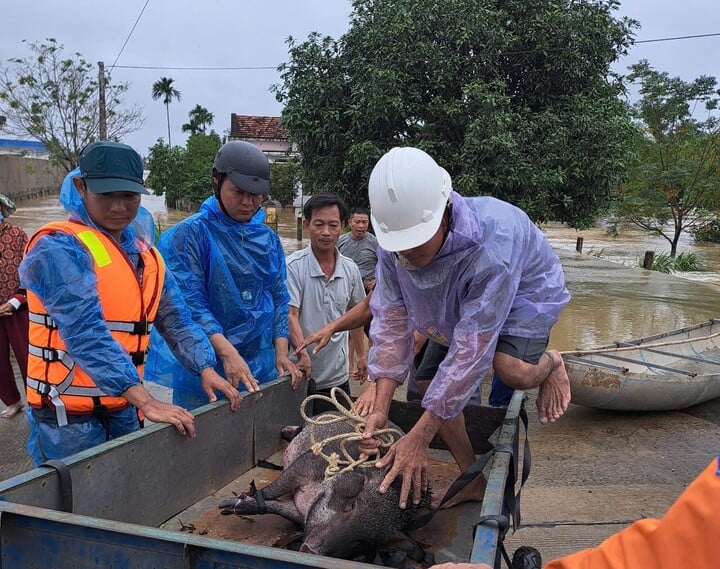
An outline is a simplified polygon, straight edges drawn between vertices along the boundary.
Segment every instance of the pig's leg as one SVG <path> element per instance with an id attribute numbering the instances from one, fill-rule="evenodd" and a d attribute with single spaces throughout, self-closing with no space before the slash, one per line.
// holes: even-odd
<path id="1" fill-rule="evenodd" d="M 306 489 L 318 486 L 324 477 L 325 461 L 308 451 L 302 455 L 285 470 L 281 474 L 275 481 L 260 490 L 254 490 L 254 482 L 249 493 L 244 493 L 232 499 L 222 501 L 218 507 L 222 510 L 222 514 L 249 515 L 271 513 L 279 515 L 299 524 L 303 524 L 306 511 L 301 512 L 292 499 L 296 494 Z"/>

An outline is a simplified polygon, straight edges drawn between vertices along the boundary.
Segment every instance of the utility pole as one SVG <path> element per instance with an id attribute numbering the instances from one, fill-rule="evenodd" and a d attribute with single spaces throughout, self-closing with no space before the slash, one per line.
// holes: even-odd
<path id="1" fill-rule="evenodd" d="M 105 77 L 104 64 L 101 60 L 98 64 L 99 74 L 98 80 L 99 88 L 99 140 L 107 140 L 106 104 L 105 99 Z"/>

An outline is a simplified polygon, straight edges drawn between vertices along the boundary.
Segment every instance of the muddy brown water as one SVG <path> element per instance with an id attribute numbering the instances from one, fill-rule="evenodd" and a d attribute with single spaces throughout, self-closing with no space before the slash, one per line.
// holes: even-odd
<path id="1" fill-rule="evenodd" d="M 679 250 L 696 253 L 707 259 L 710 271 L 699 273 L 683 273 L 672 279 L 647 271 L 624 271 L 636 266 L 646 250 L 668 253 L 669 246 L 666 240 L 628 225 L 620 225 L 618 237 L 610 237 L 603 225 L 584 231 L 577 231 L 562 224 L 551 223 L 543 226 L 543 230 L 562 259 L 568 285 L 573 297 L 553 332 L 550 344 L 560 350 L 569 350 L 601 345 L 614 341 L 645 336 L 701 321 L 720 313 L 720 301 L 717 294 L 720 289 L 720 245 L 694 245 L 688 235 L 684 235 Z M 21 226 L 30 234 L 47 222 L 66 218 L 55 196 L 21 202 L 11 220 Z M 307 239 L 297 240 L 296 219 L 292 208 L 284 208 L 280 215 L 277 229 L 285 252 L 289 254 L 308 245 Z M 163 196 L 143 196 L 143 204 L 153 215 L 161 228 L 167 228 L 188 216 L 187 212 L 166 209 Z M 583 237 L 583 255 L 575 255 L 576 239 Z"/>
<path id="2" fill-rule="evenodd" d="M 521 529 L 506 540 L 510 551 L 524 544 L 539 548 L 545 560 L 596 544 L 641 516 L 661 516 L 683 489 L 720 450 L 720 399 L 682 411 L 659 413 L 623 413 L 594 410 L 573 405 L 559 422 L 545 426 L 538 425 L 533 402 L 534 393 L 528 392 L 528 408 L 531 416 L 530 439 L 533 450 L 533 472 L 522 494 L 523 517 Z M 622 225 L 618 237 L 610 237 L 602 226 L 581 233 L 556 223 L 542 227 L 562 261 L 572 298 L 551 335 L 551 346 L 561 350 L 587 348 L 622 340 L 646 336 L 702 321 L 720 314 L 720 248 L 716 245 L 695 245 L 685 236 L 679 250 L 700 253 L 708 260 L 710 272 L 669 276 L 634 268 L 647 249 L 666 253 L 670 248 L 663 239 Z M 0 462 L 0 480 L 31 468 L 24 449 L 27 432 L 26 421 L 22 417 L 0 423 L 3 458 Z M 18 210 L 11 219 L 30 234 L 44 223 L 66 217 L 54 197 L 18 203 Z M 294 212 L 288 208 L 281 213 L 278 231 L 287 254 L 307 245 L 307 240 L 297 241 Z M 143 201 L 164 228 L 186 217 L 188 213 L 166 210 L 162 197 L 148 196 Z M 584 237 L 584 254 L 575 253 L 576 237 Z"/>

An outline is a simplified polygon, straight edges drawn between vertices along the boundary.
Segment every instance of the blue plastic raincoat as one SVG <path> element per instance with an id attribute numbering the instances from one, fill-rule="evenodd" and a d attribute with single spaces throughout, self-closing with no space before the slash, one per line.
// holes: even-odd
<path id="1" fill-rule="evenodd" d="M 112 337 L 104 322 L 97 290 L 97 281 L 91 256 L 74 236 L 57 233 L 40 237 L 24 258 L 19 269 L 21 285 L 36 294 L 55 321 L 71 356 L 94 380 L 99 388 L 111 395 L 119 395 L 140 381 L 137 370 L 130 357 Z M 132 406 L 111 414 L 108 432 L 91 416 L 87 422 L 73 422 L 62 428 L 53 423 L 54 412 L 47 414 L 28 409 L 31 430 L 27 449 L 37 465 L 50 458 L 63 458 L 74 452 L 91 447 L 107 439 L 136 430 L 139 426 L 136 411 Z M 165 336 L 186 365 L 197 375 L 203 369 L 214 366 L 216 362 L 213 348 L 201 329 L 195 325 L 174 278 L 167 272 L 154 328 Z M 140 206 L 137 216 L 124 231 L 121 246 L 135 267 L 139 252 L 146 251 L 153 246 L 154 224 L 151 213 Z M 71 179 L 82 174 L 76 169 L 67 175 L 61 187 L 60 203 L 69 214 L 69 218 L 102 231 L 90 218 Z M 37 445 L 39 436 L 42 441 L 42 449 Z M 199 376 L 195 375 L 195 381 L 200 384 Z"/>
<path id="2" fill-rule="evenodd" d="M 195 320 L 209 336 L 222 333 L 245 360 L 259 384 L 277 378 L 274 343 L 275 338 L 290 338 L 287 325 L 289 296 L 286 286 L 285 256 L 277 234 L 263 223 L 264 212 L 261 208 L 249 222 L 237 222 L 223 212 L 217 199 L 213 195 L 203 203 L 199 212 L 174 226 L 160 236 L 158 247 L 181 288 Z M 206 398 L 193 378 L 172 355 L 157 334 L 152 334 L 149 355 L 145 370 L 146 378 L 174 388 L 174 402 L 188 408 L 193 408 L 206 402 Z M 225 376 L 222 363 L 218 362 L 216 369 L 220 375 Z"/>
<path id="3" fill-rule="evenodd" d="M 500 335 L 511 335 L 529 338 L 546 338 L 571 296 L 565 286 L 561 264 L 544 235 L 521 209 L 491 197 L 465 198 L 454 192 L 451 197 L 452 215 L 450 230 L 441 249 L 429 265 L 421 269 L 406 268 L 395 254 L 380 249 L 376 272 L 377 284 L 370 302 L 373 317 L 370 332 L 369 372 L 371 379 L 390 378 L 401 384 L 407 375 L 412 359 L 412 332 L 416 329 L 439 343 L 450 347 L 423 399 L 422 406 L 438 419 L 449 420 L 460 413 L 492 365 L 496 344 Z"/>

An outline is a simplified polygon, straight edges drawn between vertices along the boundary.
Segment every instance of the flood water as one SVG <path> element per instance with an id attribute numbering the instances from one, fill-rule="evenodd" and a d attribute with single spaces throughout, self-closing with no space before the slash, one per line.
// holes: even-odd
<path id="1" fill-rule="evenodd" d="M 627 226 L 620 226 L 618 237 L 609 237 L 603 227 L 578 232 L 561 224 L 546 224 L 543 229 L 562 261 L 568 287 L 573 297 L 554 329 L 551 338 L 551 346 L 560 350 L 571 350 L 607 344 L 616 341 L 646 336 L 697 323 L 720 315 L 720 245 L 694 245 L 689 236 L 684 236 L 679 251 L 696 252 L 707 259 L 710 271 L 703 273 L 686 273 L 669 276 L 650 271 L 632 270 L 647 250 L 669 253 L 669 244 L 663 239 Z M 57 196 L 20 202 L 11 220 L 31 234 L 46 222 L 66 219 L 64 211 L 57 203 Z M 297 226 L 292 208 L 284 208 L 279 217 L 278 230 L 285 252 L 290 253 L 308 245 L 307 239 L 297 241 Z M 167 228 L 188 216 L 186 212 L 166 209 L 163 196 L 143 196 L 143 204 L 154 216 L 161 228 Z M 576 237 L 584 237 L 583 254 L 575 253 Z"/>

